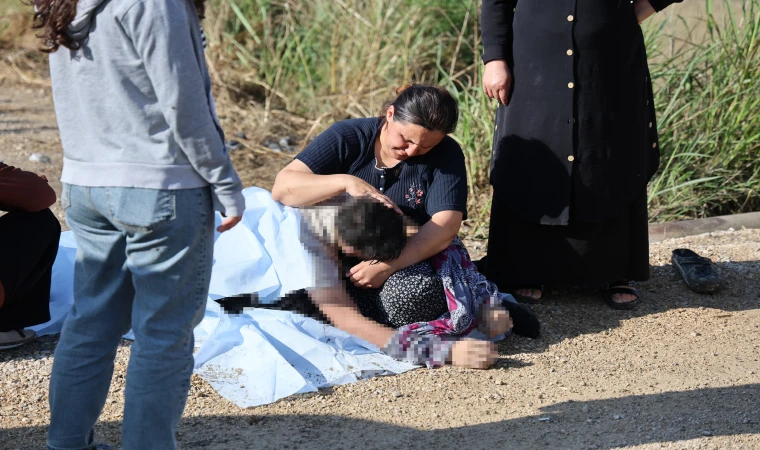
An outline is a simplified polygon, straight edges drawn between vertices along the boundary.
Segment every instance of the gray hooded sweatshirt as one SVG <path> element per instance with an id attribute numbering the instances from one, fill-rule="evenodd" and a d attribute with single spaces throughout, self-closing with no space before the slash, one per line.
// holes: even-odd
<path id="1" fill-rule="evenodd" d="M 69 34 L 83 44 L 79 50 L 70 50 L 64 47 L 49 56 L 55 108 L 64 152 L 62 182 L 93 187 L 126 187 L 160 189 L 188 189 L 211 185 L 216 209 L 230 216 L 241 215 L 245 207 L 241 182 L 233 167 L 224 144 L 224 135 L 216 116 L 197 12 L 190 0 L 78 0 L 76 17 L 69 27 Z"/>

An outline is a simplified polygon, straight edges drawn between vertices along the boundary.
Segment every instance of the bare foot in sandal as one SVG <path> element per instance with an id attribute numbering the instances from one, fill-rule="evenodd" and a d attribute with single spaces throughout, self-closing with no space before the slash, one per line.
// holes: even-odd
<path id="1" fill-rule="evenodd" d="M 638 305 L 641 294 L 636 288 L 635 283 L 630 281 L 619 281 L 611 284 L 608 293 L 607 301 L 608 305 L 614 309 L 628 310 L 636 308 Z"/>
<path id="2" fill-rule="evenodd" d="M 539 289 L 530 289 L 524 288 L 526 289 L 519 289 L 515 290 L 515 293 L 524 297 L 529 297 L 533 299 L 537 300 L 542 298 L 542 291 Z"/>
<path id="3" fill-rule="evenodd" d="M 628 303 L 636 300 L 638 297 L 633 294 L 621 293 L 619 294 L 614 294 L 611 296 L 611 300 L 616 303 Z M 614 286 L 619 288 L 632 289 L 626 286 Z"/>
<path id="4" fill-rule="evenodd" d="M 522 287 L 515 288 L 512 293 L 518 301 L 528 302 L 533 301 L 540 300 L 543 296 L 543 288 L 540 286 L 533 287 L 531 286 L 520 286 Z"/>

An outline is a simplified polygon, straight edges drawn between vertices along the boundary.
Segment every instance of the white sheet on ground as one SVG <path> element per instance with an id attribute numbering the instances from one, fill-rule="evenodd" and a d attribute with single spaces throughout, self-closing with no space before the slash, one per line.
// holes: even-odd
<path id="1" fill-rule="evenodd" d="M 246 208 L 241 224 L 229 231 L 215 236 L 214 259 L 209 298 L 203 320 L 194 330 L 196 347 L 200 347 L 195 354 L 195 371 L 225 398 L 241 407 L 263 405 L 296 393 L 315 391 L 319 388 L 349 383 L 377 375 L 401 373 L 419 366 L 393 360 L 367 342 L 309 318 L 283 311 L 255 309 L 248 309 L 239 315 L 227 316 L 213 299 L 242 293 L 259 292 L 261 302 L 274 301 L 279 295 L 304 287 L 309 261 L 298 239 L 299 215 L 296 209 L 285 207 L 273 201 L 269 192 L 259 188 L 249 188 L 244 191 Z M 40 335 L 58 334 L 73 300 L 73 266 L 76 253 L 76 244 L 72 232 L 64 232 L 61 238 L 58 255 L 53 268 L 53 286 L 51 290 L 51 321 L 32 328 Z"/>

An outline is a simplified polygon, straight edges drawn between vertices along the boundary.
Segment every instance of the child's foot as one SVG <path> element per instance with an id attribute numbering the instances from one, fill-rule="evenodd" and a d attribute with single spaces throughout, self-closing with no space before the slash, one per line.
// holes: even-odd
<path id="1" fill-rule="evenodd" d="M 543 290 L 543 286 L 539 285 L 520 285 L 512 287 L 512 294 L 518 302 L 525 303 L 536 303 L 543 298 L 544 291 Z"/>

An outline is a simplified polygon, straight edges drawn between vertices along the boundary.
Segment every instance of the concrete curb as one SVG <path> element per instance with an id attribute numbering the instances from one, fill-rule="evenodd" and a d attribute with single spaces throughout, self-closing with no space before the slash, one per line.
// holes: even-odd
<path id="1" fill-rule="evenodd" d="M 727 230 L 731 228 L 735 229 L 750 228 L 760 228 L 760 212 L 747 213 L 691 220 L 654 224 L 649 225 L 649 239 L 652 244 L 666 239 L 677 238 L 718 231 Z"/>

